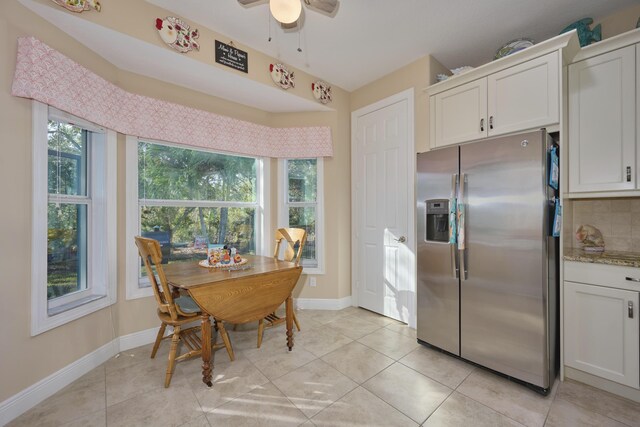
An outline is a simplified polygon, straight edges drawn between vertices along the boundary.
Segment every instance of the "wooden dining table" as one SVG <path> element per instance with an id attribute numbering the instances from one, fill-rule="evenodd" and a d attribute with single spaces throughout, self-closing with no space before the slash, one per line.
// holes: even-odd
<path id="1" fill-rule="evenodd" d="M 302 272 L 302 267 L 292 262 L 281 261 L 271 257 L 246 255 L 247 263 L 238 270 L 202 267 L 196 262 L 173 263 L 163 267 L 168 283 L 175 288 L 185 290 L 202 310 L 201 322 L 202 334 L 202 368 L 203 382 L 211 388 L 213 364 L 211 360 L 211 327 L 210 316 L 219 321 L 237 324 L 257 321 L 274 312 L 285 302 L 286 308 L 286 342 L 290 352 L 293 347 L 293 304 L 291 294 Z"/>

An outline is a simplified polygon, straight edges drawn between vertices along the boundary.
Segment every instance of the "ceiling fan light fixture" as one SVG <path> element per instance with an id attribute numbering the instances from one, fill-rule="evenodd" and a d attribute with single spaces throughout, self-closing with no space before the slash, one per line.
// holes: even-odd
<path id="1" fill-rule="evenodd" d="M 300 17 L 302 9 L 302 5 L 300 0 L 270 0 L 269 3 L 270 11 L 274 18 L 278 21 L 285 24 L 290 24 L 296 21 Z"/>

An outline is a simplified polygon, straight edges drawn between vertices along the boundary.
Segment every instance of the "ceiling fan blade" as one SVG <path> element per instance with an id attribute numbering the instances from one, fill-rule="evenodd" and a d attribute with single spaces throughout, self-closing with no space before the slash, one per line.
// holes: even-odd
<path id="1" fill-rule="evenodd" d="M 339 6 L 339 0 L 303 0 L 307 7 L 311 9 L 322 13 L 329 16 L 333 17 L 337 11 Z"/>
<path id="2" fill-rule="evenodd" d="M 264 0 L 237 0 L 239 4 L 243 6 L 244 7 L 250 7 L 265 3 L 268 1 Z"/>

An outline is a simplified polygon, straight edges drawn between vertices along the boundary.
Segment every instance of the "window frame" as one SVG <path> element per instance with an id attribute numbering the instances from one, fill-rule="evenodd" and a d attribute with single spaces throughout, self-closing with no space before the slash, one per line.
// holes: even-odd
<path id="1" fill-rule="evenodd" d="M 303 274 L 314 275 L 325 275 L 324 246 L 325 237 L 324 232 L 324 157 L 308 158 L 309 159 L 315 159 L 317 169 L 316 198 L 316 202 L 289 202 L 288 197 L 288 169 L 287 164 L 288 160 L 304 160 L 302 159 L 278 159 L 278 168 L 278 228 L 289 227 L 289 207 L 296 207 L 315 206 L 316 212 L 316 252 L 317 266 L 313 267 L 305 266 L 302 261 L 303 270 Z"/>
<path id="2" fill-rule="evenodd" d="M 114 304 L 117 298 L 117 202 L 116 198 L 117 184 L 117 133 L 103 128 L 37 101 L 32 101 L 32 192 L 31 311 L 31 336 L 37 335 Z M 87 204 L 87 265 L 86 288 L 51 300 L 47 300 L 47 259 L 48 205 L 51 201 L 48 189 L 48 123 L 50 119 L 74 124 L 91 132 L 88 154 L 87 196 L 55 196 L 55 201 Z M 91 259 L 105 259 L 104 263 L 93 263 Z"/>
<path id="3" fill-rule="evenodd" d="M 199 147 L 176 144 L 128 135 L 126 139 L 126 180 L 129 184 L 126 189 L 126 299 L 129 300 L 153 296 L 153 290 L 150 286 L 140 287 L 141 283 L 148 283 L 148 279 L 139 277 L 140 267 L 139 255 L 134 242 L 134 237 L 140 234 L 140 218 L 139 214 L 140 202 L 138 191 L 138 143 L 143 142 L 225 155 L 240 156 L 233 153 L 227 153 Z M 270 159 L 256 157 L 256 201 L 252 202 L 179 200 L 162 200 L 146 199 L 155 206 L 170 206 L 181 207 L 185 206 L 206 207 L 255 207 L 256 211 L 255 221 L 256 255 L 270 255 L 267 248 L 268 241 L 265 237 L 264 229 L 268 229 L 270 222 L 270 206 L 268 194 L 268 185 L 264 184 L 270 182 Z"/>

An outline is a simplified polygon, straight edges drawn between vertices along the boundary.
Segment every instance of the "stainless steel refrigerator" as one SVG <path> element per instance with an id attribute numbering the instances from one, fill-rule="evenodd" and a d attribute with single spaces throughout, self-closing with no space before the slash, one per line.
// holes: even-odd
<path id="1" fill-rule="evenodd" d="M 417 333 L 419 341 L 534 386 L 539 392 L 546 393 L 553 384 L 558 364 L 557 331 L 558 326 L 557 291 L 557 239 L 550 237 L 554 191 L 548 184 L 548 168 L 547 155 L 552 140 L 544 130 L 420 153 L 417 158 Z"/>

